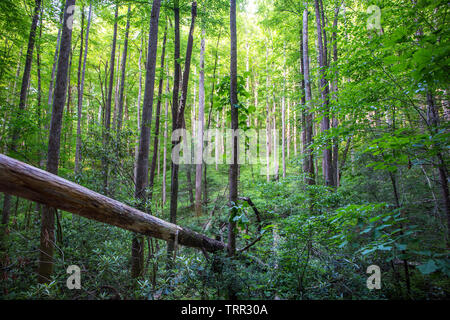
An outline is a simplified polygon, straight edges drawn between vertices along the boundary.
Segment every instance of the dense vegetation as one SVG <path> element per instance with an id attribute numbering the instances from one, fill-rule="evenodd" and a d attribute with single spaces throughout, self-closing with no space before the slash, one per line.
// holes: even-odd
<path id="1" fill-rule="evenodd" d="M 432 0 L 238 0 L 150 0 L 1 0 L 0 13 L 0 153 L 45 170 L 152 215 L 224 242 L 228 250 L 212 252 L 177 245 L 177 239 L 168 242 L 107 225 L 5 193 L 0 196 L 2 215 L 1 237 L 0 296 L 4 299 L 341 299 L 450 299 L 449 229 L 450 205 L 448 181 L 450 117 L 449 95 L 449 2 Z M 241 139 L 246 150 L 256 147 L 259 162 L 236 164 L 231 155 L 231 138 L 213 134 L 229 128 L 260 132 L 260 140 Z M 78 265 L 81 270 L 81 290 L 69 290 L 66 285 L 68 265 Z M 381 268 L 381 289 L 369 290 L 366 284 L 370 264 Z M 210 161 L 192 162 L 200 145 L 212 148 Z M 184 163 L 174 165 L 171 154 L 178 142 L 183 148 Z M 171 142 L 172 130 L 186 128 L 193 138 L 175 136 Z M 210 135 L 209 143 L 199 144 L 201 136 Z M 186 152 L 188 144 L 198 148 L 191 154 Z"/>

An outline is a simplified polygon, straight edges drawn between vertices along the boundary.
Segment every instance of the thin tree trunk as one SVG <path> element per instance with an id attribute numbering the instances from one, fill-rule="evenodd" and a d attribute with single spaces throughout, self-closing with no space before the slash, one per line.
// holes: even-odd
<path id="1" fill-rule="evenodd" d="M 110 70 L 108 91 L 106 103 L 104 111 L 104 127 L 103 142 L 104 148 L 107 148 L 109 137 L 111 118 L 112 92 L 114 81 L 115 56 L 117 36 L 118 4 L 115 5 L 115 10 L 113 38 L 111 54 L 110 63 Z M 108 165 L 107 160 L 103 157 L 102 161 L 103 173 L 103 190 L 104 194 L 108 194 Z"/>
<path id="2" fill-rule="evenodd" d="M 164 67 L 165 51 L 167 32 L 167 23 L 166 25 L 163 38 L 163 39 L 160 68 L 160 74 L 158 92 L 158 97 L 156 109 L 155 129 L 155 133 L 152 160 L 150 169 L 149 184 L 149 200 L 152 201 L 154 181 L 156 166 L 157 161 L 159 152 L 158 146 L 160 125 L 160 113 L 162 96 L 164 77 Z"/>
<path id="3" fill-rule="evenodd" d="M 182 122 L 184 118 L 184 112 L 186 104 L 188 85 L 193 42 L 193 35 L 195 23 L 195 19 L 197 14 L 197 4 L 194 0 L 192 4 L 191 17 L 191 23 L 185 57 L 185 65 L 182 82 L 182 92 L 179 110 L 178 107 L 179 74 L 180 69 L 178 61 L 179 57 L 179 48 L 180 44 L 179 33 L 179 9 L 178 0 L 176 0 L 174 7 L 175 17 L 175 48 L 174 52 L 175 62 L 174 83 L 173 98 L 172 111 L 173 131 L 182 127 Z M 178 191 L 178 177 L 179 165 L 172 162 L 171 183 L 170 217 L 170 222 L 176 223 L 177 213 Z M 168 251 L 168 255 L 171 256 L 174 250 L 174 242 L 169 240 L 167 249 Z M 172 145 L 173 147 L 180 142 L 180 139 L 173 141 Z"/>
<path id="4" fill-rule="evenodd" d="M 199 86 L 199 110 L 198 115 L 199 119 L 198 126 L 197 143 L 196 154 L 196 168 L 195 191 L 195 211 L 198 217 L 202 214 L 202 174 L 203 145 L 204 123 L 205 95 L 205 90 L 204 83 L 205 85 L 204 63 L 205 41 L 205 31 L 203 28 L 202 33 L 200 59 Z"/>
<path id="5" fill-rule="evenodd" d="M 137 103 L 137 128 L 140 128 L 140 122 L 141 106 L 142 86 L 142 70 L 141 66 L 143 47 L 143 36 L 141 36 L 141 40 L 140 53 L 138 64 L 139 72 L 139 87 Z M 138 137 L 136 141 L 135 152 L 135 156 L 134 177 L 134 181 L 136 184 L 136 175 L 137 161 L 139 150 L 139 139 Z"/>
<path id="6" fill-rule="evenodd" d="M 126 72 L 127 53 L 128 47 L 128 41 L 130 25 L 130 17 L 131 5 L 128 6 L 126 30 L 124 44 L 122 60 L 122 65 L 121 76 L 119 97 L 118 108 L 117 131 L 119 133 L 122 127 L 122 119 L 124 100 L 124 92 Z"/>
<path id="7" fill-rule="evenodd" d="M 142 111 L 141 131 L 139 145 L 139 150 L 136 169 L 136 175 L 135 196 L 140 202 L 138 206 L 142 208 L 146 199 L 145 190 L 148 184 L 148 164 L 152 111 L 153 101 L 157 51 L 158 29 L 161 0 L 154 0 L 152 5 L 148 45 L 148 51 L 146 67 L 146 73 L 144 97 Z M 141 276 L 143 268 L 143 253 L 144 249 L 142 236 L 138 236 L 134 234 L 132 244 L 132 261 L 131 274 L 134 279 Z"/>
<path id="8" fill-rule="evenodd" d="M 230 89 L 231 111 L 231 129 L 234 131 L 238 130 L 239 126 L 237 101 L 237 45 L 236 22 L 236 0 L 230 0 Z M 237 213 L 235 208 L 237 203 L 238 197 L 238 137 L 233 134 L 232 147 L 232 163 L 230 164 L 229 177 L 229 204 L 231 208 L 230 214 L 231 214 L 228 225 L 228 242 L 227 251 L 229 256 L 234 256 L 236 251 L 236 222 L 232 220 Z M 236 299 L 236 294 L 231 285 L 229 288 L 229 299 L 234 300 Z"/>
<path id="9" fill-rule="evenodd" d="M 324 133 L 330 129 L 329 110 L 329 91 L 328 82 L 326 78 L 327 56 L 327 50 L 326 37 L 324 33 L 324 20 L 321 24 L 321 13 L 323 21 L 323 10 L 320 10 L 319 5 L 319 1 L 315 0 L 316 23 L 317 27 L 318 47 L 318 52 L 320 83 L 320 88 L 322 104 L 322 110 L 323 114 L 321 128 L 322 133 Z M 332 150 L 328 141 L 325 145 L 323 153 L 323 174 L 326 186 L 334 186 L 334 177 L 332 165 Z"/>
<path id="10" fill-rule="evenodd" d="M 303 13 L 303 25 L 301 47 L 302 45 L 302 64 L 301 66 L 303 73 L 305 93 L 304 106 L 305 107 L 304 114 L 303 150 L 304 158 L 303 168 L 306 175 L 305 182 L 310 185 L 315 184 L 314 163 L 314 159 L 311 146 L 313 138 L 313 126 L 312 113 L 311 111 L 312 107 L 311 82 L 310 84 L 309 59 L 308 36 L 308 15 L 307 4 L 305 1 L 305 9 Z"/>
<path id="11" fill-rule="evenodd" d="M 92 4 L 90 4 L 89 9 L 87 25 L 86 29 L 85 46 L 82 71 L 81 74 L 81 81 L 79 80 L 78 89 L 78 104 L 77 135 L 76 146 L 75 165 L 75 173 L 78 174 L 80 173 L 81 149 L 81 123 L 82 113 L 83 97 L 85 74 L 88 48 L 89 32 L 91 19 L 92 9 Z M 81 64 L 81 60 L 83 44 L 81 43 L 80 56 L 79 61 L 79 65 Z M 80 69 L 79 67 L 78 76 L 78 80 L 80 77 Z M 83 11 L 83 21 L 84 19 L 84 9 Z"/>
<path id="12" fill-rule="evenodd" d="M 163 160 L 163 171 L 162 192 L 162 204 L 163 206 L 166 202 L 166 186 L 167 164 L 167 149 L 168 127 L 168 108 L 169 102 L 167 97 L 169 93 L 169 72 L 167 67 L 167 73 L 166 94 L 165 101 L 164 134 L 164 139 Z"/>

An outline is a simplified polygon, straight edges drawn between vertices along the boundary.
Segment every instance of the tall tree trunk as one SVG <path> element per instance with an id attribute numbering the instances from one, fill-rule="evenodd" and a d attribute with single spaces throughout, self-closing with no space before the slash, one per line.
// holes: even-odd
<path id="1" fill-rule="evenodd" d="M 82 61 L 83 47 L 83 41 L 81 41 L 78 74 L 78 107 L 77 114 L 78 112 L 77 127 L 76 152 L 75 155 L 75 173 L 78 174 L 80 173 L 81 149 L 81 126 L 82 110 L 83 98 L 84 84 L 86 65 L 88 46 L 89 32 L 91 19 L 92 9 L 92 4 L 90 4 L 89 9 L 87 25 L 86 29 L 85 44 L 85 48 L 83 60 L 83 65 L 81 73 L 81 81 L 80 78 L 80 66 Z M 82 22 L 81 35 L 83 37 L 83 24 Z M 83 8 L 82 20 L 84 20 L 84 10 Z"/>
<path id="2" fill-rule="evenodd" d="M 115 10 L 113 38 L 111 53 L 110 64 L 109 84 L 106 103 L 104 111 L 104 127 L 103 142 L 104 148 L 107 148 L 109 140 L 111 117 L 112 92 L 114 81 L 115 56 L 117 36 L 118 4 L 115 5 Z M 103 191 L 106 196 L 108 193 L 108 165 L 107 160 L 103 156 L 102 160 L 103 174 Z"/>
<path id="3" fill-rule="evenodd" d="M 59 51 L 60 41 L 62 28 L 61 26 L 58 30 L 57 39 L 54 56 L 53 61 L 51 77 L 49 86 L 48 101 L 48 114 L 50 114 L 51 113 L 53 97 L 53 91 L 54 81 L 56 73 L 56 69 L 57 65 Z M 63 14 L 61 14 L 61 21 L 59 22 L 62 22 Z"/>
<path id="4" fill-rule="evenodd" d="M 173 96 L 172 112 L 173 130 L 182 128 L 182 123 L 184 119 L 184 112 L 186 104 L 191 59 L 193 43 L 193 35 L 195 23 L 195 19 L 197 14 L 197 4 L 194 0 L 192 4 L 191 17 L 191 23 L 186 51 L 185 64 L 182 81 L 182 94 L 179 109 L 178 104 L 179 65 L 177 60 L 179 59 L 179 11 L 178 0 L 176 0 L 174 8 L 175 16 L 175 48 L 174 52 L 175 62 L 174 83 Z M 178 177 L 179 165 L 172 162 L 171 185 L 170 216 L 170 222 L 176 223 L 177 213 L 178 189 Z M 169 257 L 174 252 L 174 242 L 169 240 L 167 249 Z M 179 143 L 180 139 L 173 141 L 172 145 L 173 147 Z"/>
<path id="5" fill-rule="evenodd" d="M 270 82 L 269 77 L 269 69 L 268 60 L 269 62 L 268 52 L 269 48 L 266 44 L 266 179 L 268 183 L 270 180 L 270 158 L 271 146 L 270 125 L 270 117 L 269 96 L 269 86 Z"/>
<path id="6" fill-rule="evenodd" d="M 136 175 L 135 196 L 139 201 L 139 205 L 142 209 L 146 199 L 145 190 L 148 184 L 148 165 L 150 138 L 154 89 L 157 50 L 158 30 L 161 0 L 154 0 L 152 5 L 148 45 L 148 51 L 146 67 L 146 73 L 144 97 L 142 111 L 141 129 L 139 145 L 139 150 L 136 169 Z M 131 273 L 134 278 L 141 276 L 143 268 L 143 253 L 144 249 L 142 236 L 137 236 L 135 233 L 132 243 L 132 262 Z"/>
<path id="7" fill-rule="evenodd" d="M 118 114 L 117 125 L 117 132 L 119 133 L 122 127 L 122 119 L 124 100 L 124 92 L 126 72 L 127 53 L 128 45 L 128 41 L 130 25 L 130 17 L 131 5 L 129 5 L 128 8 L 127 15 L 127 19 L 124 44 L 122 59 L 120 88 L 119 91 Z"/>
<path id="8" fill-rule="evenodd" d="M 234 216 L 238 213 L 235 210 L 238 198 L 238 137 L 233 134 L 232 145 L 232 163 L 230 164 L 229 175 L 229 204 L 231 208 L 230 214 L 231 214 L 228 225 L 228 242 L 227 251 L 229 256 L 234 256 L 236 251 L 236 222 L 233 221 Z M 234 131 L 238 130 L 239 126 L 237 101 L 237 45 L 236 22 L 236 0 L 230 0 L 230 84 L 231 116 L 231 129 Z M 229 298 L 233 300 L 237 298 L 234 291 L 230 285 L 229 292 Z"/>
<path id="9" fill-rule="evenodd" d="M 141 64 L 142 60 L 143 48 L 143 35 L 141 35 L 141 39 L 140 52 L 138 64 L 139 72 L 139 87 L 137 103 L 137 128 L 140 128 L 141 102 L 142 90 L 142 69 Z M 138 137 L 136 141 L 135 152 L 135 156 L 134 177 L 134 182 L 136 183 L 137 176 L 136 175 L 137 162 L 139 150 L 139 139 Z"/>
<path id="10" fill-rule="evenodd" d="M 323 12 L 320 8 L 318 0 L 315 0 L 316 23 L 317 27 L 318 47 L 318 52 L 320 83 L 320 88 L 322 104 L 322 110 L 323 114 L 321 128 L 322 133 L 326 133 L 330 129 L 329 110 L 329 91 L 328 82 L 326 78 L 327 57 L 326 42 L 326 37 L 324 33 L 324 21 L 321 23 L 321 14 L 323 19 Z M 326 186 L 334 186 L 334 177 L 332 163 L 332 150 L 329 141 L 326 142 L 323 154 L 323 174 Z"/>
<path id="11" fill-rule="evenodd" d="M 207 132 L 208 133 L 210 128 L 211 122 L 211 118 L 214 102 L 214 93 L 216 77 L 216 73 L 218 60 L 218 48 L 222 29 L 220 29 L 219 34 L 217 40 L 215 51 L 215 57 L 214 64 L 212 81 L 210 97 L 210 107 L 208 115 Z M 204 167 L 204 171 L 203 178 L 204 179 L 203 186 L 204 193 L 203 200 L 204 203 L 207 204 L 208 200 L 207 174 L 207 167 L 208 167 L 205 163 Z M 218 142 L 218 138 L 216 134 L 215 138 Z M 210 141 L 208 137 L 206 137 L 206 141 Z M 217 147 L 216 145 L 216 149 L 217 151 Z"/>
<path id="12" fill-rule="evenodd" d="M 314 163 L 314 159 L 311 145 L 313 138 L 313 131 L 312 106 L 311 81 L 310 83 L 309 60 L 308 35 L 308 15 L 307 4 L 305 1 L 305 8 L 303 14 L 303 25 L 301 46 L 302 46 L 302 67 L 305 91 L 304 112 L 303 152 L 304 157 L 303 168 L 305 175 L 306 173 L 305 182 L 310 185 L 315 184 Z"/>
<path id="13" fill-rule="evenodd" d="M 54 174 L 58 174 L 58 167 L 62 121 L 63 110 L 66 96 L 68 75 L 68 65 L 71 48 L 72 27 L 67 24 L 74 12 L 75 0 L 67 0 L 65 5 L 60 47 L 55 89 L 52 110 L 47 158 L 47 171 Z M 55 216 L 57 212 L 55 208 L 44 206 L 41 219 L 40 248 L 40 255 L 38 273 L 38 279 L 40 283 L 46 283 L 50 282 L 53 269 L 54 222 Z"/>
<path id="14" fill-rule="evenodd" d="M 335 9 L 335 14 L 333 24 L 332 40 L 333 46 L 333 61 L 335 65 L 335 72 L 333 81 L 332 85 L 333 95 L 333 99 L 335 103 L 337 102 L 338 86 L 338 72 L 337 61 L 338 57 L 337 44 L 337 33 L 338 19 L 340 7 L 338 4 Z M 339 163 L 338 156 L 339 158 L 339 138 L 334 136 L 333 141 L 332 155 L 333 179 L 335 187 L 339 187 L 339 171 L 340 169 L 338 165 Z M 335 130 L 338 126 L 338 118 L 336 113 L 333 113 L 332 123 L 331 124 Z"/>
<path id="15" fill-rule="evenodd" d="M 162 95 L 164 79 L 164 67 L 165 51 L 167 32 L 167 23 L 166 25 L 163 40 L 161 57 L 160 70 L 160 74 L 158 92 L 158 96 L 156 110 L 155 128 L 155 132 L 152 161 L 150 169 L 149 184 L 149 199 L 152 200 L 153 192 L 154 181 L 156 166 L 157 161 L 159 152 L 158 143 L 159 139 L 160 123 L 160 114 Z"/>
<path id="16" fill-rule="evenodd" d="M 205 31 L 203 28 L 202 33 L 200 59 L 199 86 L 199 94 L 198 131 L 197 137 L 196 160 L 196 168 L 195 191 L 195 211 L 197 216 L 200 216 L 202 213 L 202 204 L 201 200 L 202 192 L 202 183 L 203 145 L 204 123 L 205 95 L 205 90 L 204 83 L 205 85 L 204 63 L 205 41 Z"/>
<path id="17" fill-rule="evenodd" d="M 167 165 L 167 149 L 168 127 L 168 112 L 169 102 L 167 97 L 169 93 L 169 71 L 167 67 L 167 76 L 166 89 L 165 106 L 164 127 L 164 139 L 163 160 L 163 165 L 162 198 L 162 204 L 163 206 L 166 202 L 166 187 Z"/>
<path id="18" fill-rule="evenodd" d="M 177 130 L 177 120 L 179 105 L 179 93 L 180 75 L 181 69 L 179 61 L 180 57 L 180 17 L 179 0 L 174 0 L 174 5 L 173 9 L 174 13 L 174 81 L 172 93 L 173 97 L 172 98 L 172 131 Z M 178 188 L 178 174 L 179 166 L 172 161 L 171 166 L 171 179 L 170 202 L 170 222 L 176 223 Z M 167 253 L 171 262 L 170 257 L 174 249 L 174 241 L 167 241 Z M 172 140 L 172 148 L 174 147 L 176 142 Z"/>
<path id="19" fill-rule="evenodd" d="M 283 83 L 282 104 L 282 111 L 281 109 L 282 115 L 282 177 L 285 178 L 286 176 L 286 118 L 285 120 L 286 114 L 285 98 L 286 90 L 286 46 L 284 42 L 284 48 L 283 52 L 284 58 Z"/>

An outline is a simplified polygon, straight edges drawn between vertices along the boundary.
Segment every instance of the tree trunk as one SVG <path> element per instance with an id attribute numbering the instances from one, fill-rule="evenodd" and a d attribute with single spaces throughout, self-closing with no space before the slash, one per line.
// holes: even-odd
<path id="1" fill-rule="evenodd" d="M 303 169 L 306 175 L 305 182 L 310 185 L 315 184 L 314 163 L 314 159 L 311 146 L 313 138 L 313 124 L 311 106 L 312 101 L 310 77 L 309 66 L 308 30 L 308 11 L 306 7 L 303 13 L 303 25 L 301 47 L 302 45 L 302 68 L 304 81 L 305 95 L 304 125 L 303 140 L 303 152 L 304 156 Z M 306 2 L 304 6 L 308 6 Z"/>
<path id="2" fill-rule="evenodd" d="M 233 134 L 232 147 L 232 163 L 230 164 L 229 177 L 229 204 L 231 208 L 228 226 L 228 242 L 227 251 L 229 256 L 234 256 L 236 251 L 236 223 L 233 219 L 237 213 L 235 208 L 238 198 L 238 137 Z M 230 0 L 230 89 L 231 111 L 231 128 L 233 131 L 238 130 L 239 126 L 237 101 L 237 45 L 236 22 L 236 0 Z M 229 298 L 235 301 L 236 297 L 235 292 L 230 285 L 229 292 Z"/>
<path id="3" fill-rule="evenodd" d="M 153 151 L 152 161 L 150 169 L 149 184 L 149 200 L 152 200 L 153 192 L 154 181 L 156 166 L 157 161 L 159 152 L 158 146 L 160 125 L 160 114 L 162 95 L 163 86 L 164 78 L 164 67 L 165 51 L 167 32 L 167 23 L 166 25 L 163 40 L 161 57 L 160 70 L 160 74 L 158 92 L 158 96 L 156 110 L 155 129 L 155 133 Z"/>
<path id="4" fill-rule="evenodd" d="M 326 71 L 327 63 L 326 37 L 324 32 L 324 21 L 321 22 L 321 13 L 323 21 L 323 10 L 320 10 L 319 5 L 319 1 L 315 0 L 316 23 L 317 27 L 318 47 L 318 52 L 320 83 L 320 88 L 322 104 L 322 110 L 323 114 L 321 128 L 322 133 L 326 133 L 330 129 L 329 110 L 329 91 L 328 82 L 325 75 Z M 334 186 L 334 176 L 332 164 L 332 150 L 329 142 L 326 142 L 323 154 L 323 174 L 326 186 Z"/>
<path id="5" fill-rule="evenodd" d="M 142 209 L 146 199 L 145 190 L 148 183 L 148 164 L 150 139 L 152 111 L 154 91 L 154 86 L 156 66 L 158 31 L 160 8 L 161 0 L 154 0 L 152 6 L 148 45 L 148 51 L 146 67 L 146 73 L 144 97 L 142 111 L 141 129 L 139 145 L 139 150 L 136 169 L 136 175 L 135 196 L 139 201 L 139 205 Z M 143 260 L 143 238 L 134 235 L 132 246 L 132 265 L 131 269 L 132 277 L 136 278 L 142 274 Z"/>
<path id="6" fill-rule="evenodd" d="M 142 69 L 141 65 L 143 49 L 143 38 L 144 38 L 141 34 L 141 39 L 140 52 L 138 64 L 139 72 L 139 87 L 137 103 L 137 128 L 140 128 L 140 121 L 141 107 L 142 85 Z M 136 141 L 135 152 L 135 156 L 134 177 L 134 182 L 136 183 L 137 176 L 136 175 L 137 162 L 139 150 L 139 139 L 138 137 Z"/>
<path id="7" fill-rule="evenodd" d="M 199 97 L 198 128 L 197 141 L 196 156 L 196 168 L 195 191 L 195 211 L 197 216 L 201 216 L 202 212 L 202 173 L 203 145 L 204 123 L 205 95 L 205 80 L 204 63 L 205 41 L 205 31 L 203 28 L 202 33 L 200 59 L 199 86 Z"/>
<path id="8" fill-rule="evenodd" d="M 164 139 L 163 160 L 163 171 L 162 192 L 162 204 L 163 206 L 166 202 L 166 187 L 167 165 L 167 149 L 168 127 L 168 108 L 169 102 L 167 97 L 169 93 L 169 71 L 167 67 L 167 79 L 166 88 L 165 107 L 164 128 Z"/>
<path id="9" fill-rule="evenodd" d="M 135 232 L 167 241 L 172 241 L 178 238 L 178 243 L 185 246 L 202 249 L 211 252 L 225 249 L 225 244 L 188 229 L 173 224 L 143 212 L 62 178 L 9 157 L 0 154 L 0 192 L 5 192 L 69 212 L 94 220 Z"/>
<path id="10" fill-rule="evenodd" d="M 72 30 L 67 23 L 74 13 L 75 0 L 67 0 L 65 5 L 60 47 L 59 52 L 58 66 L 56 76 L 56 82 L 52 110 L 47 158 L 47 171 L 56 175 L 58 172 L 58 167 L 62 121 L 63 110 L 66 96 L 68 75 L 68 62 L 71 49 L 71 42 Z M 38 274 L 38 279 L 40 283 L 46 283 L 50 282 L 53 268 L 54 221 L 55 215 L 57 213 L 54 207 L 44 206 L 41 219 L 40 248 L 40 256 Z"/>
<path id="11" fill-rule="evenodd" d="M 104 148 L 107 148 L 109 137 L 111 118 L 112 92 L 114 80 L 115 56 L 116 45 L 117 37 L 117 31 L 118 9 L 117 3 L 115 6 L 115 10 L 113 38 L 111 54 L 110 62 L 110 66 L 109 83 L 106 103 L 104 111 L 104 125 L 103 144 Z M 103 157 L 102 161 L 103 173 L 104 180 L 103 181 L 103 190 L 104 194 L 108 194 L 108 167 L 107 160 Z"/>
<path id="12" fill-rule="evenodd" d="M 174 52 L 175 62 L 174 83 L 173 96 L 172 112 L 173 130 L 182 128 L 182 122 L 184 119 L 184 112 L 186 104 L 188 85 L 193 42 L 193 35 L 195 23 L 195 19 L 197 14 L 197 4 L 194 0 L 192 4 L 191 17 L 191 23 L 186 51 L 185 61 L 185 65 L 182 82 L 182 94 L 179 108 L 178 109 L 179 70 L 179 65 L 177 60 L 179 59 L 179 11 L 178 0 L 174 4 L 175 20 L 175 48 Z M 178 177 L 179 165 L 172 162 L 171 185 L 170 216 L 170 220 L 172 223 L 176 223 L 177 213 L 178 189 Z M 170 241 L 168 243 L 168 255 L 172 255 L 174 248 L 174 242 Z M 172 145 L 173 147 L 179 143 L 180 139 L 173 141 Z"/>
<path id="13" fill-rule="evenodd" d="M 76 146 L 75 163 L 75 173 L 78 174 L 80 173 L 81 149 L 81 122 L 82 114 L 83 96 L 85 75 L 88 46 L 89 32 L 91 19 L 92 9 L 92 4 L 90 4 L 89 9 L 87 25 L 86 29 L 85 44 L 85 48 L 83 61 L 83 65 L 81 75 L 81 82 L 80 79 L 80 66 L 82 57 L 83 47 L 83 43 L 81 40 L 81 45 L 79 61 L 78 78 L 78 105 L 77 134 Z M 82 17 L 84 21 L 84 9 Z M 82 31 L 83 29 L 83 23 L 82 25 Z M 83 33 L 81 31 L 81 36 Z"/>
<path id="14" fill-rule="evenodd" d="M 120 86 L 119 93 L 118 111 L 117 128 L 117 133 L 119 133 L 122 127 L 122 119 L 124 100 L 124 92 L 126 72 L 127 51 L 128 49 L 128 40 L 130 25 L 130 17 L 131 5 L 128 6 L 127 19 L 124 44 L 122 59 L 122 65 Z"/>

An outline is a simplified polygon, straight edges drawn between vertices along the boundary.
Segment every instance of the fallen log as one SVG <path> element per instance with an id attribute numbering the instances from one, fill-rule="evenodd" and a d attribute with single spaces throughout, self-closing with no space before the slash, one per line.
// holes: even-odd
<path id="1" fill-rule="evenodd" d="M 201 249 L 211 252 L 226 249 L 224 243 L 188 229 L 165 221 L 136 209 L 55 175 L 1 154 L 0 155 L 0 192 L 4 192 L 79 215 L 83 217 L 119 227 L 128 230 L 167 241 L 173 241 L 177 238 L 178 244 Z"/>

